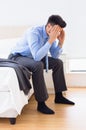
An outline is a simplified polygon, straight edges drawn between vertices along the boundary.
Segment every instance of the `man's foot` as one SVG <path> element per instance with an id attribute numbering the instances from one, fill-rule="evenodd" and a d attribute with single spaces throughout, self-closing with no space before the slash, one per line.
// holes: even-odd
<path id="1" fill-rule="evenodd" d="M 55 98 L 55 103 L 61 104 L 65 104 L 74 105 L 75 103 L 69 100 L 64 97 L 60 97 L 62 98 L 57 98 L 59 99 Z"/>
<path id="2" fill-rule="evenodd" d="M 62 92 L 58 92 L 60 93 L 57 93 L 55 99 L 55 103 L 61 104 L 65 104 L 74 105 L 75 103 L 69 100 L 64 97 L 63 98 Z"/>
<path id="3" fill-rule="evenodd" d="M 42 113 L 47 114 L 54 114 L 55 112 L 48 107 L 46 105 L 44 102 L 40 102 L 39 104 L 38 102 L 37 110 Z"/>

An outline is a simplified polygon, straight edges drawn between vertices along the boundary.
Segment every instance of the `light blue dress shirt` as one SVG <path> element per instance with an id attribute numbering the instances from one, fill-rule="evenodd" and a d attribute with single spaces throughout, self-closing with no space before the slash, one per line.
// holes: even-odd
<path id="1" fill-rule="evenodd" d="M 34 59 L 35 61 L 39 61 L 43 58 L 48 54 L 49 51 L 51 55 L 54 58 L 58 58 L 59 56 L 62 52 L 62 47 L 61 49 L 58 45 L 58 42 L 57 41 L 53 41 L 55 42 L 51 45 L 48 41 L 49 36 L 46 34 L 45 25 L 41 26 L 33 27 L 32 28 L 27 30 L 21 39 L 17 42 L 16 46 L 12 49 L 11 53 L 15 55 L 16 54 L 18 53 L 24 56 L 30 57 Z"/>

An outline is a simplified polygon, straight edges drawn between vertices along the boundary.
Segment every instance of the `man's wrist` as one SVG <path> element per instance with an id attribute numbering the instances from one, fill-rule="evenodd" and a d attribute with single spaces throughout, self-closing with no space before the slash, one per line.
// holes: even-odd
<path id="1" fill-rule="evenodd" d="M 58 46 L 61 48 L 62 48 L 62 44 L 63 45 L 59 40 Z"/>
<path id="2" fill-rule="evenodd" d="M 49 39 L 48 41 L 50 45 L 51 43 L 52 45 L 53 41 Z"/>

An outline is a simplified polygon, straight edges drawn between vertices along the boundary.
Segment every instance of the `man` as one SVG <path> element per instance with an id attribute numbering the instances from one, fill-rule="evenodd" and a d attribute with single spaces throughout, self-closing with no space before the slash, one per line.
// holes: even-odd
<path id="1" fill-rule="evenodd" d="M 38 104 L 37 105 L 37 110 L 42 113 L 47 114 L 54 114 L 54 111 L 49 108 L 46 104 L 45 102 L 48 98 L 48 95 L 45 82 L 44 80 L 43 69 L 52 69 L 52 75 L 54 84 L 55 94 L 55 98 L 54 102 L 57 104 L 61 103 L 63 104 L 67 104 L 74 105 L 75 103 L 65 98 L 62 94 L 63 91 L 67 90 L 66 84 L 65 81 L 63 69 L 63 65 L 62 61 L 58 58 L 62 51 L 62 47 L 64 43 L 65 36 L 65 32 L 63 28 L 66 27 L 66 22 L 58 15 L 51 15 L 48 20 L 46 25 L 35 27 L 29 30 L 27 30 L 23 37 L 17 44 L 15 48 L 13 49 L 9 58 L 16 61 L 20 64 L 26 66 L 32 73 L 32 79 L 34 91 L 35 98 Z M 46 59 L 49 50 L 51 56 Z"/>

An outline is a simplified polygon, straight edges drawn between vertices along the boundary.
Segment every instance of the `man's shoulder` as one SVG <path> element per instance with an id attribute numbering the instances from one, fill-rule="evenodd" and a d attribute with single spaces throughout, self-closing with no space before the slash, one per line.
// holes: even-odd
<path id="1" fill-rule="evenodd" d="M 42 31 L 44 25 L 42 25 L 36 26 L 38 25 L 34 26 L 33 25 L 32 30 L 38 31 Z"/>
<path id="2" fill-rule="evenodd" d="M 28 33 L 32 33 L 41 34 L 43 31 L 44 25 L 36 26 L 38 25 L 34 26 L 33 26 L 29 28 L 28 28 L 26 32 Z"/>

